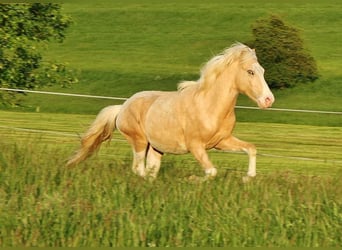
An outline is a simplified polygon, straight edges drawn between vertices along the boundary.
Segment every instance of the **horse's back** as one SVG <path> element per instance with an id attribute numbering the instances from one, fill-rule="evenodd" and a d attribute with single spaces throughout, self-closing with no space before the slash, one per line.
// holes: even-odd
<path id="1" fill-rule="evenodd" d="M 116 125 L 119 131 L 125 134 L 133 133 L 138 133 L 143 130 L 144 130 L 142 126 L 144 124 L 147 111 L 157 98 L 166 93 L 162 91 L 142 91 L 144 92 L 139 92 L 130 97 L 122 106 L 121 110 L 117 117 Z"/>
<path id="2" fill-rule="evenodd" d="M 153 147 L 163 152 L 185 153 L 187 150 L 184 144 L 184 139 L 182 135 L 182 126 L 179 119 L 181 114 L 179 98 L 179 92 L 153 91 L 143 91 L 135 94 L 124 103 L 117 118 L 116 125 L 119 131 L 124 135 L 132 142 L 137 141 L 150 143 Z"/>

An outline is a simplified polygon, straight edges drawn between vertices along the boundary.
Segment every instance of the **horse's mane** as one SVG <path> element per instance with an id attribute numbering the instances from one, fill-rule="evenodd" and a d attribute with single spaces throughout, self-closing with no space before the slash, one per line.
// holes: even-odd
<path id="1" fill-rule="evenodd" d="M 247 46 L 241 43 L 235 43 L 230 47 L 226 49 L 221 53 L 215 56 L 206 63 L 202 68 L 200 72 L 200 76 L 199 80 L 195 81 L 186 81 L 178 83 L 178 90 L 180 91 L 186 88 L 197 85 L 201 85 L 200 88 L 206 88 L 211 82 L 215 81 L 218 75 L 231 64 L 236 60 L 240 59 L 242 62 L 248 60 L 253 57 L 256 58 L 255 52 Z M 249 53 L 241 53 L 243 52 L 251 52 Z"/>
<path id="2" fill-rule="evenodd" d="M 179 83 L 177 87 L 178 91 L 181 91 L 188 87 L 196 85 L 198 85 L 198 82 L 196 81 L 183 81 Z"/>

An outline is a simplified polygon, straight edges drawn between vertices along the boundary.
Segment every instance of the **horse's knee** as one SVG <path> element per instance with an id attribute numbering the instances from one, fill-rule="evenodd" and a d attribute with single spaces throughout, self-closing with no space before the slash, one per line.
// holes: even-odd
<path id="1" fill-rule="evenodd" d="M 249 145 L 247 145 L 243 148 L 243 152 L 244 151 L 250 156 L 256 156 L 257 154 L 257 149 L 255 145 L 250 143 L 247 144 Z"/>

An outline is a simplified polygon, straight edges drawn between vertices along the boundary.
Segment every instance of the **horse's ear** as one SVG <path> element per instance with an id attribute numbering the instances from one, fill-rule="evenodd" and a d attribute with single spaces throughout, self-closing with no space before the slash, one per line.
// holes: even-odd
<path id="1" fill-rule="evenodd" d="M 249 48 L 249 51 L 255 53 L 255 48 Z"/>

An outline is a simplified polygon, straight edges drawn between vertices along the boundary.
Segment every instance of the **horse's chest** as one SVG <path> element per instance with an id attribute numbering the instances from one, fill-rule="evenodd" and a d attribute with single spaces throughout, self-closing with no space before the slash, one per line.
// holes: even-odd
<path id="1" fill-rule="evenodd" d="M 230 132 L 223 130 L 221 130 L 213 134 L 209 137 L 207 138 L 206 143 L 206 148 L 209 149 L 214 148 L 218 143 L 224 139 L 229 137 L 231 134 Z"/>
<path id="2" fill-rule="evenodd" d="M 231 119 L 228 121 L 222 121 L 218 123 L 216 123 L 211 126 L 207 127 L 203 126 L 201 131 L 200 134 L 202 142 L 205 144 L 207 149 L 213 148 L 221 141 L 231 136 L 234 125 L 234 124 Z"/>

